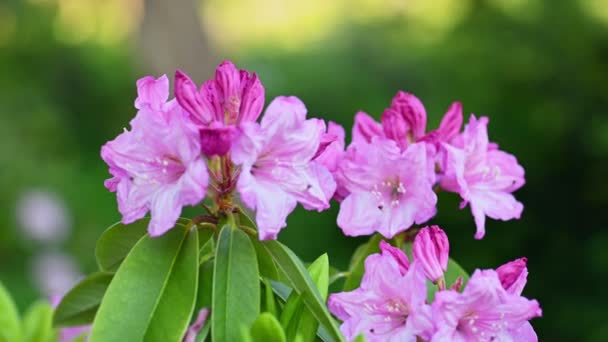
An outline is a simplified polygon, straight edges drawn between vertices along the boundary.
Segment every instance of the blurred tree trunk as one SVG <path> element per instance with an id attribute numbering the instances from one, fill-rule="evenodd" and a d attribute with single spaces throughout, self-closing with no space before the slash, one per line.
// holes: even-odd
<path id="1" fill-rule="evenodd" d="M 199 16 L 200 12 L 199 7 L 201 0 L 144 0 L 144 14 L 138 37 L 137 45 L 141 59 L 145 63 L 143 70 L 157 75 L 167 74 L 171 80 L 176 69 L 180 69 L 186 72 L 198 83 L 210 77 L 217 62 L 211 50 L 208 38 L 203 30 Z"/>

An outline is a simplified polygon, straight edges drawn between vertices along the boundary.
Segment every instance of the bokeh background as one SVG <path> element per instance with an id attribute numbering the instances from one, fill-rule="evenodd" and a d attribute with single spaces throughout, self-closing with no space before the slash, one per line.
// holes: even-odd
<path id="1" fill-rule="evenodd" d="M 528 256 L 530 273 L 525 295 L 541 300 L 545 316 L 533 322 L 542 340 L 608 341 L 606 282 L 608 265 L 608 35 L 608 2 L 604 0 L 332 0 L 250 0 L 246 1 L 226 0 L 1 0 L 0 5 L 0 280 L 10 289 L 22 310 L 33 300 L 66 289 L 83 274 L 95 270 L 93 251 L 96 239 L 107 226 L 119 220 L 114 196 L 102 186 L 108 170 L 99 156 L 100 145 L 118 135 L 134 114 L 135 80 L 147 74 L 171 76 L 176 68 L 184 69 L 200 83 L 211 76 L 217 63 L 231 58 L 242 68 L 257 71 L 267 90 L 267 100 L 279 94 L 300 96 L 312 114 L 351 127 L 355 111 L 362 109 L 378 118 L 399 88 L 414 93 L 426 104 L 430 127 L 435 127 L 452 101 L 462 100 L 465 112 L 490 116 L 490 138 L 517 156 L 526 169 L 526 186 L 515 195 L 526 205 L 522 219 L 508 222 L 489 221 L 484 241 L 473 240 L 474 226 L 469 210 L 458 210 L 458 196 L 442 192 L 439 197 L 439 215 L 431 221 L 444 227 L 450 236 L 453 256 L 468 270 L 493 267 L 517 257 Z M 345 238 L 335 224 L 337 206 L 323 213 L 306 213 L 299 208 L 279 237 L 308 261 L 327 250 L 334 266 L 344 268 L 354 247 L 365 240 Z"/>

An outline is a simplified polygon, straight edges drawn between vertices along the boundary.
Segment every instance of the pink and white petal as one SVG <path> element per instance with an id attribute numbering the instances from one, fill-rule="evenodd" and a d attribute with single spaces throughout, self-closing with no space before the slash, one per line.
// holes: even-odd
<path id="1" fill-rule="evenodd" d="M 513 341 L 522 342 L 537 342 L 538 340 L 537 335 L 532 326 L 529 322 L 525 322 L 518 327 L 508 331 Z"/>
<path id="2" fill-rule="evenodd" d="M 415 95 L 401 91 L 399 91 L 392 100 L 391 104 L 391 108 L 400 113 L 409 127 L 415 141 L 425 136 L 427 115 L 423 104 Z"/>
<path id="3" fill-rule="evenodd" d="M 382 126 L 366 113 L 361 111 L 359 111 L 355 116 L 353 129 L 352 132 L 352 137 L 353 142 L 357 143 L 361 142 L 366 143 L 370 143 L 373 137 L 378 136 L 384 136 L 384 132 Z"/>
<path id="4" fill-rule="evenodd" d="M 329 208 L 329 203 L 335 192 L 337 185 L 332 175 L 327 168 L 319 163 L 313 161 L 309 164 L 310 174 L 310 188 L 303 194 L 296 196 L 297 200 L 302 204 L 305 209 L 310 210 L 316 210 L 321 211 Z"/>
<path id="5" fill-rule="evenodd" d="M 202 201 L 205 197 L 208 184 L 208 177 L 207 166 L 204 160 L 202 158 L 190 163 L 178 182 L 178 187 L 180 188 L 179 195 L 179 201 L 183 206 L 188 205 L 195 205 Z"/>
<path id="6" fill-rule="evenodd" d="M 306 118 L 307 110 L 303 102 L 298 98 L 294 96 L 279 96 L 272 101 L 268 106 L 261 121 L 262 128 L 266 131 L 269 136 L 273 136 L 281 128 L 293 127 L 303 122 Z"/>
<path id="7" fill-rule="evenodd" d="M 235 131 L 234 140 L 232 145 L 231 156 L 232 161 L 237 165 L 244 164 L 252 165 L 257 158 L 263 147 L 266 143 L 267 139 L 259 124 L 252 122 L 244 122 L 239 125 Z"/>
<path id="8" fill-rule="evenodd" d="M 281 229 L 286 226 L 286 217 L 294 210 L 297 203 L 295 199 L 280 188 L 277 184 L 270 182 L 259 181 L 247 170 L 243 170 L 237 184 L 237 188 L 245 205 L 256 212 L 256 222 L 258 226 L 260 240 L 275 239 Z"/>
<path id="9" fill-rule="evenodd" d="M 148 233 L 153 237 L 161 236 L 162 235 L 169 230 L 174 227 L 181 213 L 182 206 L 179 200 L 179 186 L 172 185 L 174 186 L 167 186 L 160 189 L 154 194 L 150 204 L 151 219 L 148 228 Z"/>
<path id="10" fill-rule="evenodd" d="M 437 131 L 442 142 L 449 142 L 458 134 L 463 123 L 463 117 L 462 104 L 457 101 L 452 103 L 448 110 L 442 119 Z"/>
<path id="11" fill-rule="evenodd" d="M 151 76 L 147 76 L 142 78 L 137 81 L 137 86 L 138 96 L 135 101 L 135 106 L 138 110 L 144 108 L 146 105 L 155 110 L 160 110 L 169 97 L 169 80 L 165 74 L 157 79 Z"/>
<path id="12" fill-rule="evenodd" d="M 118 184 L 117 189 L 117 195 L 118 209 L 122 216 L 121 222 L 124 224 L 129 224 L 143 218 L 149 209 L 149 199 L 156 189 L 154 186 L 136 186 L 126 179 L 122 179 Z"/>
<path id="13" fill-rule="evenodd" d="M 369 192 L 355 192 L 346 197 L 341 203 L 337 221 L 338 226 L 342 229 L 345 235 L 352 236 L 370 235 L 375 232 L 381 219 L 381 211 L 377 207 L 377 198 Z"/>

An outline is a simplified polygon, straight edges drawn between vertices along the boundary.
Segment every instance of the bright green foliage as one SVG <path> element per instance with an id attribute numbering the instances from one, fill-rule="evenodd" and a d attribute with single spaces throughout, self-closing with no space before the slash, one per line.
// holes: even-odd
<path id="1" fill-rule="evenodd" d="M 61 302 L 57 307 L 54 313 L 53 320 L 53 325 L 66 326 L 82 325 L 92 323 L 104 295 L 113 277 L 112 273 L 101 272 L 93 274 L 83 280 L 68 292 L 63 298 Z"/>
<path id="2" fill-rule="evenodd" d="M 162 236 L 155 238 L 146 237 L 137 242 L 120 266 L 108 288 L 95 318 L 90 340 L 92 342 L 117 341 L 179 341 L 187 328 L 194 306 L 197 286 L 199 262 L 197 229 L 186 229 L 183 225 L 178 225 Z"/>
<path id="3" fill-rule="evenodd" d="M 11 297 L 2 284 L 1 282 L 0 285 L 0 342 L 5 342 L 20 341 L 21 337 L 21 330 L 19 314 L 15 305 Z"/>
<path id="4" fill-rule="evenodd" d="M 109 227 L 101 236 L 97 241 L 95 253 L 98 266 L 103 271 L 115 271 L 133 247 L 146 233 L 150 218 L 146 218 L 124 226 L 122 223 L 117 223 Z"/>
<path id="5" fill-rule="evenodd" d="M 45 301 L 41 301 L 33 304 L 27 311 L 23 320 L 23 342 L 54 342 L 57 338 L 57 332 L 52 328 L 53 309 L 49 303 Z"/>
<path id="6" fill-rule="evenodd" d="M 270 313 L 267 312 L 263 313 L 256 319 L 251 328 L 251 335 L 254 342 L 283 342 L 287 341 L 285 334 L 281 325 L 277 320 L 275 316 Z"/>
<path id="7" fill-rule="evenodd" d="M 255 250 L 250 240 L 244 232 L 231 224 L 227 224 L 222 227 L 217 245 L 213 278 L 211 328 L 212 339 L 216 342 L 239 341 L 240 333 L 236 325 L 241 324 L 249 327 L 259 314 L 260 300 L 260 287 L 258 267 Z"/>
<path id="8" fill-rule="evenodd" d="M 273 258 L 278 268 L 283 274 L 294 291 L 301 296 L 302 300 L 318 322 L 326 327 L 331 337 L 336 341 L 344 341 L 336 324 L 326 308 L 325 301 L 302 263 L 292 251 L 278 241 L 270 240 L 263 243 L 264 246 Z"/>

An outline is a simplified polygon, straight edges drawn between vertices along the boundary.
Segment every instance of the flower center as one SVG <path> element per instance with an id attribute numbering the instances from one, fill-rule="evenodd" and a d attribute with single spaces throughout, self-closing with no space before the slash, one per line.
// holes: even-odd
<path id="1" fill-rule="evenodd" d="M 399 206 L 401 198 L 408 192 L 405 187 L 398 177 L 386 180 L 374 185 L 371 192 L 378 200 L 378 209 L 383 210 L 387 208 Z"/>

